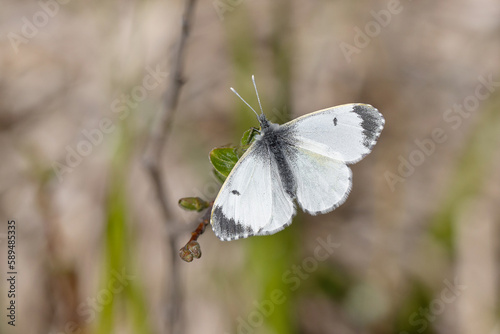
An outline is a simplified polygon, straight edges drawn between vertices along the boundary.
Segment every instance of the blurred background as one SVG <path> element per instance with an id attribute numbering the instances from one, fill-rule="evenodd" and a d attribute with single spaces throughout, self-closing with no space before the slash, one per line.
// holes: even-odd
<path id="1" fill-rule="evenodd" d="M 0 15 L 0 201 L 1 333 L 356 333 L 423 333 L 500 334 L 499 284 L 500 116 L 500 2 L 492 0 L 424 1 L 307 1 L 213 0 L 197 2 L 184 58 L 185 84 L 160 163 L 172 218 L 166 221 L 142 159 L 148 138 L 172 81 L 173 65 L 179 40 L 184 1 L 25 1 L 3 0 Z M 347 202 L 333 212 L 315 217 L 300 213 L 289 228 L 275 235 L 228 242 L 219 242 L 209 227 L 199 240 L 204 256 L 190 263 L 182 262 L 166 241 L 172 225 L 180 227 L 174 249 L 186 244 L 201 215 L 178 208 L 177 199 L 193 195 L 212 201 L 221 187 L 213 175 L 207 153 L 215 147 L 238 142 L 244 130 L 258 125 L 254 115 L 229 89 L 232 85 L 253 107 L 258 106 L 250 75 L 255 74 L 265 113 L 272 120 L 280 123 L 312 111 L 349 102 L 366 102 L 378 108 L 386 119 L 386 126 L 372 153 L 353 167 L 353 188 Z M 8 325 L 7 221 L 16 220 L 16 327 Z"/>

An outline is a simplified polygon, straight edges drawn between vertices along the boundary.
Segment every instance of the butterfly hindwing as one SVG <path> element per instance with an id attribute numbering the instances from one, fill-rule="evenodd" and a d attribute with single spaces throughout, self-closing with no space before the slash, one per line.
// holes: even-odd
<path id="1" fill-rule="evenodd" d="M 345 201 L 350 191 L 352 183 L 352 173 L 350 169 L 344 162 L 300 147 L 295 147 L 296 151 L 290 164 L 293 173 L 297 184 L 296 193 L 297 201 L 303 210 L 313 215 L 321 213 L 325 213 L 333 210 Z"/>

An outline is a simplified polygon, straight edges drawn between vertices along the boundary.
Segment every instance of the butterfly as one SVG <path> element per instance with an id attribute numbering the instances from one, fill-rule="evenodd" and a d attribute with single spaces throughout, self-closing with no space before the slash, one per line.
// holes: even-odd
<path id="1" fill-rule="evenodd" d="M 372 105 L 355 103 L 332 107 L 307 114 L 281 125 L 270 122 L 263 113 L 254 77 L 252 78 L 261 111 L 260 116 L 231 86 L 231 89 L 256 115 L 260 124 L 260 131 L 255 140 L 234 166 L 221 188 L 213 204 L 211 215 L 212 228 L 218 238 L 226 241 L 255 236 L 274 234 L 290 225 L 296 213 L 296 203 L 305 212 L 314 215 L 330 212 L 344 203 L 351 189 L 352 183 L 352 172 L 348 165 L 359 161 L 371 152 L 379 137 L 385 123 L 383 116 Z"/>

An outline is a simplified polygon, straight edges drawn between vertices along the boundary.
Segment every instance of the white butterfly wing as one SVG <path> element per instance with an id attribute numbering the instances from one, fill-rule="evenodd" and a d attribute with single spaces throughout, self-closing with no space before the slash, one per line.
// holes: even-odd
<path id="1" fill-rule="evenodd" d="M 314 215 L 331 211 L 341 205 L 346 199 L 351 189 L 352 181 L 352 173 L 349 167 L 342 161 L 308 150 L 296 146 L 296 151 L 290 163 L 291 170 L 295 176 L 296 182 L 296 193 L 297 201 L 302 209 L 307 212 Z"/>
<path id="2" fill-rule="evenodd" d="M 239 160 L 224 183 L 214 203 L 211 218 L 212 227 L 218 238 L 222 240 L 232 240 L 255 235 L 264 235 L 276 233 L 289 225 L 296 211 L 293 201 L 284 189 L 279 176 L 275 160 L 271 156 L 267 147 L 256 141 Z"/>
<path id="3" fill-rule="evenodd" d="M 294 154 L 290 156 L 288 160 L 297 186 L 296 193 L 298 202 L 302 209 L 311 214 L 325 213 L 333 210 L 345 201 L 351 189 L 352 181 L 352 172 L 346 164 L 357 162 L 370 153 L 382 130 L 385 122 L 383 117 L 373 106 L 362 104 L 348 104 L 322 110 L 303 116 L 283 125 L 284 129 L 293 135 Z"/>
<path id="4" fill-rule="evenodd" d="M 283 125 L 284 128 L 291 128 L 297 140 L 297 145 L 306 149 L 337 159 L 341 160 L 348 164 L 354 163 L 360 160 L 370 152 L 375 144 L 384 126 L 385 122 L 384 118 L 375 108 L 370 105 L 362 104 L 347 104 L 322 110 L 305 115 L 289 122 Z"/>

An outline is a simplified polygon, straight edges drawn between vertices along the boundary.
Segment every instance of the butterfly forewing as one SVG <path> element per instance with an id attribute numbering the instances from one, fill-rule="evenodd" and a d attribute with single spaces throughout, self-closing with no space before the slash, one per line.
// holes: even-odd
<path id="1" fill-rule="evenodd" d="M 375 144 L 383 128 L 385 122 L 383 117 L 374 107 L 364 104 L 347 104 L 322 110 L 305 115 L 283 125 L 286 128 L 292 128 L 298 146 L 302 146 L 314 144 L 316 150 L 322 150 L 323 154 L 343 161 L 346 163 L 354 163 L 360 160 L 370 152 Z"/>
<path id="2" fill-rule="evenodd" d="M 271 158 L 268 148 L 260 142 L 255 142 L 240 159 L 231 172 L 222 187 L 214 203 L 211 220 L 215 234 L 222 240 L 232 240 L 255 235 L 272 234 L 286 227 L 290 223 L 295 211 L 293 201 L 285 191 L 278 175 L 278 170 L 275 160 Z"/>

